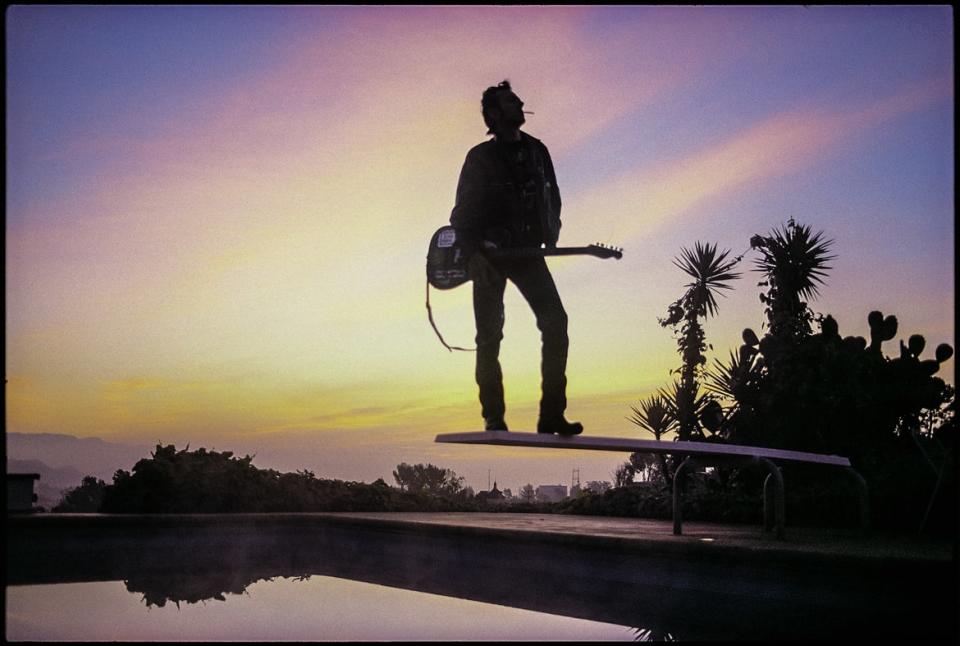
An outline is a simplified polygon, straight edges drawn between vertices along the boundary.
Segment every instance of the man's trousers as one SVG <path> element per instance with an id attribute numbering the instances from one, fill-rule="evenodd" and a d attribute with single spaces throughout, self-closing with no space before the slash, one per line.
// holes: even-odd
<path id="1" fill-rule="evenodd" d="M 530 306 L 535 316 L 542 343 L 540 417 L 547 418 L 562 416 L 566 406 L 566 380 L 565 373 L 568 350 L 567 317 L 552 277 L 543 258 L 487 261 L 483 259 L 471 264 L 471 276 L 473 280 L 473 301 L 477 334 L 476 379 L 484 419 L 503 418 L 505 411 L 502 370 L 498 359 L 504 324 L 504 309 L 503 298 L 507 279 L 514 283 Z"/>

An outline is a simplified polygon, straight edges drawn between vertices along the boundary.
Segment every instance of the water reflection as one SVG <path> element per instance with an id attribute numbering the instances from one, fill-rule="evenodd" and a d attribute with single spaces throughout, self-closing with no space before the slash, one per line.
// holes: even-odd
<path id="1" fill-rule="evenodd" d="M 179 609 L 181 602 L 192 604 L 209 600 L 226 601 L 225 594 L 240 595 L 245 593 L 249 585 L 261 580 L 272 581 L 273 577 L 264 579 L 246 577 L 242 571 L 228 571 L 201 576 L 186 574 L 167 576 L 160 575 L 134 576 L 123 582 L 129 592 L 141 595 L 141 599 L 147 607 L 164 607 L 170 601 Z M 300 580 L 309 579 L 309 576 L 291 577 Z"/>
<path id="2" fill-rule="evenodd" d="M 631 641 L 635 635 L 629 627 L 607 624 L 322 576 L 300 578 L 281 577 L 253 582 L 242 593 L 226 592 L 216 601 L 206 598 L 180 603 L 146 604 L 140 594 L 131 594 L 122 582 L 106 582 L 8 587 L 7 638 L 12 640 L 153 641 L 206 640 L 268 641 L 285 640 L 308 641 L 487 640 L 491 641 L 550 640 Z"/>
<path id="3" fill-rule="evenodd" d="M 273 582 L 278 577 L 262 578 L 243 577 L 243 572 L 214 572 L 204 576 L 185 574 L 169 576 L 139 576 L 123 581 L 127 591 L 140 596 L 141 602 L 149 608 L 153 607 L 164 608 L 169 601 L 179 609 L 181 602 L 188 604 L 196 604 L 211 600 L 226 601 L 226 595 L 245 595 L 249 586 L 262 581 Z M 647 628 L 630 627 L 629 629 L 632 641 L 675 641 L 669 632 L 652 630 Z M 610 637 L 618 634 L 617 639 L 627 639 L 626 627 L 617 631 L 597 631 Z M 279 577 L 285 580 L 296 581 L 311 581 L 310 574 L 292 577 Z M 513 637 L 525 637 L 532 627 L 520 627 L 520 632 Z M 605 624 L 580 620 L 583 624 L 591 624 L 597 626 L 610 626 L 614 624 Z M 542 630 L 544 623 L 543 617 L 538 617 L 537 626 Z M 476 631 L 474 628 L 468 636 L 472 639 L 476 639 Z M 549 623 L 555 623 L 555 619 L 551 617 Z M 344 585 L 338 581 L 337 585 Z"/>
<path id="4" fill-rule="evenodd" d="M 127 591 L 139 596 L 142 603 L 149 608 L 162 608 L 171 602 L 179 611 L 181 602 L 188 604 L 203 603 L 210 600 L 227 601 L 227 595 L 241 596 L 247 594 L 250 586 L 260 582 L 272 583 L 278 579 L 304 582 L 311 581 L 311 575 L 266 578 L 246 576 L 244 571 L 210 572 L 206 575 L 176 574 L 137 576 L 123 582 Z M 538 613 L 528 612 L 527 622 L 518 622 L 506 639 L 531 639 L 530 634 L 554 634 L 553 628 L 563 627 L 567 632 L 555 632 L 560 638 L 569 639 L 571 630 L 587 639 L 608 639 L 642 641 L 674 641 L 673 636 L 667 632 L 575 619 L 558 621 L 559 617 Z M 489 615 L 494 614 L 502 628 L 504 609 L 500 609 L 492 613 L 489 608 L 477 609 L 488 604 L 477 604 L 469 608 L 473 624 L 482 620 L 478 615 L 485 615 L 484 620 L 490 620 Z M 323 580 L 323 590 L 328 595 L 335 588 L 339 589 L 338 596 L 343 596 L 345 582 L 328 577 L 319 577 Z M 417 614 L 411 606 L 416 605 L 409 594 L 395 599 L 395 605 L 405 606 L 404 615 Z M 467 633 L 454 636 L 455 639 L 479 639 L 477 626 L 472 625 Z M 383 609 L 365 608 L 362 613 L 384 617 Z M 395 639 L 398 628 L 394 626 L 386 637 Z M 436 615 L 436 600 L 432 600 L 429 614 Z M 311 601 L 319 604 L 324 602 L 314 594 Z M 356 629 L 350 639 L 357 638 Z M 307 594 L 307 590 L 300 590 L 299 594 Z"/>
<path id="5" fill-rule="evenodd" d="M 305 607 L 310 617 L 342 597 L 345 582 L 352 583 L 350 602 L 370 619 L 384 626 L 383 639 L 402 639 L 398 630 L 406 617 L 430 617 L 437 624 L 460 626 L 450 640 L 480 639 L 489 632 L 488 622 L 505 625 L 502 618 L 486 619 L 488 610 L 458 609 L 457 603 L 497 607 L 501 612 L 536 613 L 529 626 L 552 625 L 556 618 L 616 625 L 619 639 L 642 641 L 705 640 L 864 639 L 915 634 L 938 636 L 950 634 L 950 590 L 942 587 L 945 579 L 932 568 L 884 563 L 872 568 L 827 562 L 778 562 L 749 555 L 657 551 L 623 547 L 592 548 L 559 540 L 499 536 L 466 530 L 459 532 L 316 520 L 305 516 L 224 521 L 171 519 L 113 520 L 61 533 L 22 527 L 8 533 L 7 584 L 15 586 L 112 581 L 143 610 L 166 612 L 203 606 L 243 607 L 256 614 L 246 602 L 256 588 L 261 599 L 274 589 L 288 596 L 256 607 Z M 385 605 L 361 594 L 364 585 L 401 595 Z M 416 612 L 402 611 L 417 595 L 429 595 Z M 532 639 L 516 621 L 514 637 L 504 633 L 503 639 Z M 397 609 L 396 627 L 383 621 L 390 603 Z M 289 638 L 283 626 L 264 619 L 279 631 L 266 639 Z"/>
<path id="6" fill-rule="evenodd" d="M 644 642 L 649 642 L 660 641 L 669 642 L 676 641 L 670 633 L 666 632 L 657 632 L 649 629 L 635 628 L 633 630 L 635 636 L 633 641 Z"/>

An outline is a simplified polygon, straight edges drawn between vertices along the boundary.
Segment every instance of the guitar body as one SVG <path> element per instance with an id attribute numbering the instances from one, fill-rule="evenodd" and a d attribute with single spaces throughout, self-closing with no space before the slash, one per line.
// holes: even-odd
<path id="1" fill-rule="evenodd" d="M 448 225 L 437 230 L 431 239 L 427 257 L 427 277 L 429 284 L 438 289 L 452 289 L 470 280 L 467 267 L 470 257 L 465 242 L 455 228 Z M 490 258 L 528 258 L 565 255 L 590 255 L 600 258 L 622 258 L 622 250 L 597 244 L 585 247 L 523 248 L 486 249 L 482 252 Z"/>
<path id="2" fill-rule="evenodd" d="M 459 286 L 469 280 L 467 265 L 469 258 L 462 241 L 455 228 L 451 226 L 444 226 L 437 230 L 431 239 L 427 257 L 427 277 L 429 284 L 438 289 L 449 289 Z"/>

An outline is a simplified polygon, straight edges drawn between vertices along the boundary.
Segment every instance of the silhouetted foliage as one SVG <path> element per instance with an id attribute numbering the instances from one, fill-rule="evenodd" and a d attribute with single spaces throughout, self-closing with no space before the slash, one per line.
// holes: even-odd
<path id="1" fill-rule="evenodd" d="M 661 389 L 657 395 L 640 402 L 640 407 L 632 407 L 634 414 L 629 420 L 648 431 L 658 440 L 668 433 L 675 432 L 679 440 L 701 440 L 714 430 L 711 425 L 701 423 L 704 411 L 711 401 L 710 396 L 699 392 L 706 359 L 704 353 L 708 348 L 701 319 L 716 315 L 718 308 L 715 296 L 722 290 L 731 289 L 729 282 L 740 276 L 732 270 L 741 258 L 728 260 L 729 250 L 718 253 L 717 246 L 697 242 L 692 250 L 682 248 L 680 256 L 672 262 L 695 280 L 685 285 L 686 290 L 682 296 L 668 307 L 667 317 L 658 319 L 662 327 L 670 327 L 674 330 L 681 359 L 681 367 L 675 371 L 681 377 L 668 389 Z M 668 481 L 678 464 L 676 459 L 658 455 L 659 471 Z M 635 469 L 628 462 L 615 478 L 632 482 Z"/>
<path id="2" fill-rule="evenodd" d="M 65 491 L 61 499 L 51 511 L 62 513 L 94 513 L 99 511 L 101 506 L 107 485 L 104 481 L 93 476 L 85 476 L 78 487 Z"/>
<path id="3" fill-rule="evenodd" d="M 626 486 L 634 482 L 635 473 L 628 462 L 626 462 L 618 466 L 613 473 L 614 487 L 617 488 Z"/>
<path id="4" fill-rule="evenodd" d="M 954 354 L 951 346 L 940 343 L 931 359 L 920 358 L 927 345 L 923 335 L 912 334 L 894 359 L 883 355 L 882 344 L 896 338 L 898 318 L 875 310 L 867 316 L 870 342 L 863 336 L 842 336 L 834 317 L 814 314 L 805 300 L 816 296 L 827 275 L 831 241 L 792 220 L 766 236 L 754 235 L 750 245 L 761 254 L 755 266 L 763 274 L 761 300 L 765 307 L 767 333 L 761 338 L 750 328 L 743 330 L 742 345 L 724 362 L 715 360 L 711 371 L 702 368 L 705 343 L 687 303 L 694 292 L 690 284 L 684 297 L 670 306 L 668 318 L 659 320 L 663 326 L 685 324 L 677 338 L 683 360 L 680 382 L 633 407 L 633 422 L 658 437 L 676 428 L 678 439 L 711 439 L 740 444 L 843 455 L 864 475 L 870 488 L 875 523 L 897 525 L 926 524 L 932 508 L 942 510 L 934 523 L 951 523 L 957 499 L 954 492 L 956 435 L 955 390 L 934 373 Z M 787 466 L 792 490 L 797 491 L 795 473 L 814 489 L 823 473 L 807 475 L 802 467 Z M 662 485 L 668 484 L 674 470 L 666 460 L 656 475 Z M 763 477 L 718 468 L 717 479 Z M 707 392 L 701 395 L 697 389 L 702 379 Z M 728 274 L 733 262 L 721 267 Z M 695 255 L 684 249 L 687 260 Z M 705 305 L 700 312 L 714 311 Z"/>
<path id="5" fill-rule="evenodd" d="M 699 395 L 699 387 L 706 361 L 704 354 L 707 348 L 704 331 L 700 319 L 717 315 L 716 293 L 724 289 L 731 289 L 729 282 L 740 276 L 731 270 L 740 259 L 726 260 L 730 250 L 717 254 L 717 245 L 703 244 L 697 242 L 693 251 L 683 248 L 680 255 L 673 263 L 695 280 L 685 285 L 687 289 L 683 296 L 668 307 L 668 317 L 659 320 L 662 326 L 674 328 L 682 363 L 678 371 L 681 380 L 675 383 L 672 391 L 661 391 L 662 400 L 667 405 L 670 417 L 675 422 L 678 439 L 683 440 L 703 439 L 704 429 L 699 420 L 700 407 L 707 401 Z"/>
<path id="6" fill-rule="evenodd" d="M 724 437 L 734 442 L 845 455 L 852 458 L 882 446 L 894 446 L 916 434 L 925 436 L 921 421 L 953 400 L 953 388 L 934 375 L 940 363 L 935 360 L 923 361 L 901 344 L 901 356 L 890 360 L 880 352 L 880 342 L 893 338 L 891 334 L 876 333 L 879 343 L 869 348 L 854 337 L 841 338 L 835 321 L 828 316 L 821 319 L 821 333 L 805 335 L 789 344 L 776 343 L 767 335 L 757 348 L 742 345 L 738 360 L 717 364 L 711 379 L 713 389 L 731 402 L 725 421 Z M 869 318 L 879 327 L 896 320 L 874 311 Z M 943 343 L 941 356 L 949 356 Z"/>
<path id="7" fill-rule="evenodd" d="M 769 288 L 759 296 L 765 307 L 771 336 L 783 341 L 801 338 L 810 333 L 813 315 L 804 299 L 809 299 L 818 295 L 818 284 L 823 284 L 827 271 L 832 268 L 825 264 L 835 257 L 827 254 L 833 241 L 823 239 L 823 233 L 811 234 L 811 228 L 797 224 L 791 217 L 782 229 L 775 229 L 767 236 L 754 235 L 751 241 L 751 248 L 757 249 L 761 256 L 756 262 L 756 268 L 764 274 L 764 280 L 759 285 Z"/>
<path id="8" fill-rule="evenodd" d="M 410 465 L 402 462 L 392 473 L 401 490 L 413 493 L 421 493 L 443 495 L 455 495 L 463 489 L 463 478 L 456 475 L 452 470 L 446 469 L 429 464 Z"/>
<path id="9" fill-rule="evenodd" d="M 519 496 L 522 502 L 530 503 L 534 502 L 536 498 L 536 493 L 535 489 L 532 484 L 528 483 L 522 487 L 519 493 Z"/>
<path id="10" fill-rule="evenodd" d="M 683 515 L 686 520 L 735 524 L 758 524 L 762 522 L 761 483 L 748 478 L 731 478 L 719 468 L 709 473 L 691 473 L 687 479 L 687 486 L 683 496 Z M 789 524 L 796 526 L 831 526 L 857 528 L 858 501 L 855 493 L 842 478 L 822 479 L 822 471 L 811 469 L 811 473 L 794 472 L 791 485 L 786 488 L 785 499 Z M 672 493 L 657 482 L 634 482 L 599 494 L 586 491 L 575 497 L 554 504 L 554 508 L 540 512 L 670 520 L 672 516 Z M 809 481 L 809 486 L 794 486 L 798 475 Z"/>
<path id="11" fill-rule="evenodd" d="M 204 449 L 177 451 L 173 445 L 158 445 L 150 458 L 137 461 L 131 472 L 117 470 L 112 485 L 106 486 L 100 511 L 111 513 L 181 513 L 359 511 L 453 511 L 473 509 L 476 505 L 456 487 L 463 480 L 445 469 L 447 488 L 434 492 L 428 488 L 412 492 L 391 488 L 381 478 L 372 484 L 318 478 L 308 470 L 286 473 L 253 467 L 251 456 L 236 459 L 231 452 L 208 451 Z"/>
<path id="12" fill-rule="evenodd" d="M 596 494 L 601 494 L 611 489 L 611 483 L 604 481 L 588 481 L 582 490 Z"/>

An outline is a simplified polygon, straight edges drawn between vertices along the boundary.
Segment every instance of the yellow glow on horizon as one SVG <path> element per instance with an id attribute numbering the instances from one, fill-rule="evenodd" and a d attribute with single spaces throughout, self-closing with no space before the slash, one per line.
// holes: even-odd
<path id="1" fill-rule="evenodd" d="M 62 199 L 39 194 L 8 220 L 6 277 L 7 429 L 168 442 L 208 436 L 228 448 L 231 441 L 320 444 L 374 451 L 375 445 L 416 447 L 432 441 L 432 433 L 480 426 L 472 353 L 446 353 L 426 321 L 424 265 L 427 241 L 448 219 L 467 149 L 485 139 L 478 101 L 483 87 L 509 77 L 535 114 L 525 128 L 568 164 L 611 132 L 645 126 L 650 108 L 668 105 L 719 67 L 762 54 L 717 26 L 740 24 L 737 16 L 700 12 L 686 36 L 692 44 L 666 56 L 646 56 L 646 33 L 682 18 L 639 14 L 628 24 L 595 25 L 591 7 L 458 7 L 359 13 L 342 29 L 280 41 L 274 64 L 241 73 L 217 93 L 199 89 L 187 105 L 137 137 L 107 128 L 65 140 L 50 163 L 71 159 L 107 160 L 81 185 Z M 570 317 L 569 412 L 605 434 L 640 432 L 625 421 L 629 404 L 669 383 L 679 361 L 673 336 L 656 322 L 687 280 L 671 266 L 664 232 L 707 222 L 711 205 L 817 165 L 905 116 L 952 98 L 952 79 L 936 78 L 926 83 L 892 86 L 881 101 L 848 96 L 847 103 L 771 106 L 738 131 L 718 132 L 707 143 L 648 162 L 632 161 L 611 177 L 597 169 L 583 169 L 584 177 L 558 176 L 564 207 L 563 245 L 603 240 L 627 247 L 624 260 L 552 259 L 548 262 Z M 514 286 L 508 286 L 502 358 L 510 424 L 531 431 L 540 389 L 540 340 L 533 316 Z M 474 332 L 470 286 L 430 294 L 434 315 L 448 342 L 472 347 Z M 738 322 L 761 311 L 750 293 L 725 310 Z M 739 334 L 711 335 L 720 357 Z M 952 325 L 931 308 L 937 333 L 952 334 Z M 496 455 L 541 459 L 524 450 L 499 449 Z M 926 303 L 939 297 L 931 286 L 917 286 Z"/>

